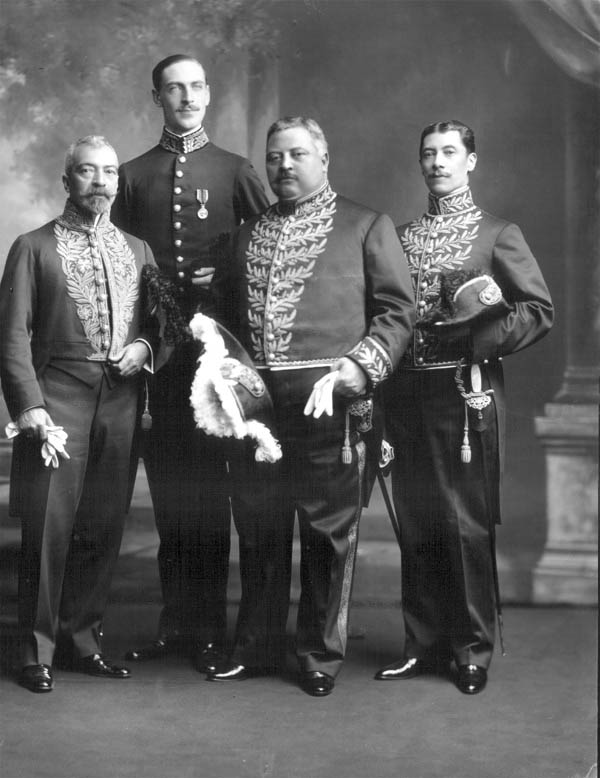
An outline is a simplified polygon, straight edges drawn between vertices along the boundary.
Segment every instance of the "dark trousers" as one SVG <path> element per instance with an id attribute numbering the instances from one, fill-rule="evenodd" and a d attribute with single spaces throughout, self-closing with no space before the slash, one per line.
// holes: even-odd
<path id="1" fill-rule="evenodd" d="M 395 448 L 392 476 L 394 503 L 401 528 L 402 576 L 402 602 L 406 636 L 406 655 L 424 658 L 453 656 L 458 664 L 489 665 L 493 649 L 495 622 L 491 536 L 497 511 L 493 495 L 497 492 L 499 473 L 496 417 L 493 404 L 486 408 L 481 431 L 476 431 L 477 420 L 472 416 L 470 428 L 471 463 L 461 463 L 461 449 L 465 416 L 464 402 L 456 388 L 453 369 L 400 371 L 386 384 L 386 436 Z"/>
<path id="2" fill-rule="evenodd" d="M 67 449 L 71 459 L 60 461 L 59 469 L 45 468 L 40 453 L 40 442 L 16 438 L 12 465 L 20 471 L 19 503 L 22 522 L 22 541 L 19 571 L 19 619 L 23 664 L 52 664 L 57 639 L 60 634 L 71 641 L 74 655 L 83 657 L 100 651 L 101 622 L 107 601 L 110 584 L 120 545 L 129 490 L 128 479 L 132 438 L 136 417 L 138 381 L 108 382 L 99 365 L 98 380 L 92 387 L 53 367 L 48 367 L 40 381 L 49 413 L 55 424 L 63 426 L 68 434 Z"/>
<path id="3" fill-rule="evenodd" d="M 143 455 L 153 503 L 156 525 L 160 541 L 158 560 L 163 599 L 163 605 L 158 630 L 159 636 L 178 634 L 202 643 L 225 641 L 226 623 L 226 603 L 229 557 L 231 512 L 228 494 L 227 467 L 223 441 L 208 437 L 196 428 L 189 400 L 191 386 L 196 366 L 197 346 L 192 344 L 177 350 L 167 365 L 151 379 L 149 391 L 152 428 L 145 436 Z"/>
<path id="4" fill-rule="evenodd" d="M 285 644 L 285 632 L 288 610 L 294 514 L 298 515 L 301 546 L 301 593 L 297 623 L 296 650 L 301 669 L 307 671 L 319 670 L 335 677 L 340 669 L 346 650 L 348 615 L 365 478 L 365 443 L 352 433 L 352 464 L 342 464 L 341 451 L 344 438 L 344 412 L 337 406 L 333 418 L 324 416 L 317 420 L 303 415 L 303 405 L 286 402 L 277 384 L 292 379 L 271 377 L 271 392 L 275 402 L 277 435 L 282 446 L 283 458 L 278 464 L 258 463 L 240 453 L 231 463 L 233 482 L 232 497 L 234 517 L 239 536 L 242 595 L 232 657 L 235 662 L 249 666 L 275 668 L 281 663 Z"/>

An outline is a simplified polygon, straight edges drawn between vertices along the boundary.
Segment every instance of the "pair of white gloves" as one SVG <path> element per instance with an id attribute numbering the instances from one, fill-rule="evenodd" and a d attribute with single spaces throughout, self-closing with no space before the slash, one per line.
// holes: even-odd
<path id="1" fill-rule="evenodd" d="M 363 394 L 367 383 L 366 375 L 356 362 L 344 356 L 331 366 L 331 371 L 315 383 L 304 409 L 304 415 L 311 415 L 315 418 L 319 418 L 324 413 L 329 416 L 333 416 L 333 393 L 335 388 L 342 397 L 355 398 Z"/>
<path id="2" fill-rule="evenodd" d="M 10 421 L 5 428 L 6 438 L 11 439 L 23 433 L 27 436 L 38 437 L 41 441 L 41 455 L 46 467 L 51 466 L 55 469 L 59 467 L 59 458 L 71 459 L 65 447 L 68 435 L 62 426 L 45 423 L 35 426 L 31 425 L 31 411 L 39 411 L 40 409 L 32 409 L 21 414 L 16 422 Z M 46 414 L 46 421 L 51 422 L 50 417 Z"/>

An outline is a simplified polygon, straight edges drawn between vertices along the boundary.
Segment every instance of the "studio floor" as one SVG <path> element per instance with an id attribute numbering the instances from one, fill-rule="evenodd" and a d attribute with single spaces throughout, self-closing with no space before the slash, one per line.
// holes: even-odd
<path id="1" fill-rule="evenodd" d="M 402 639 L 401 614 L 395 598 L 362 598 L 359 568 L 351 617 L 348 656 L 333 693 L 327 698 L 311 698 L 298 688 L 292 641 L 295 606 L 290 615 L 290 655 L 285 675 L 228 684 L 208 683 L 183 655 L 132 666 L 132 677 L 118 682 L 57 670 L 54 692 L 35 696 L 15 683 L 16 558 L 19 529 L 5 525 L 0 528 L 0 566 L 2 672 L 0 678 L 0 778 L 596 778 L 597 744 L 597 623 L 595 608 L 551 607 L 508 607 L 503 611 L 507 656 L 495 655 L 485 692 L 472 698 L 460 694 L 449 678 L 425 677 L 399 682 L 374 682 L 374 671 L 398 657 Z M 127 527 L 104 627 L 106 656 L 120 660 L 127 649 L 154 636 L 160 596 L 155 560 L 157 540 L 147 505 L 138 504 Z M 239 584 L 233 551 L 229 616 L 233 628 Z"/>

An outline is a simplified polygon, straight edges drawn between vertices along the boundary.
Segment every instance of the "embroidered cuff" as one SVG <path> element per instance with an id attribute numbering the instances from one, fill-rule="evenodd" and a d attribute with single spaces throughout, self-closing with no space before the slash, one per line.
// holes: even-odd
<path id="1" fill-rule="evenodd" d="M 392 371 L 392 364 L 389 356 L 383 347 L 370 337 L 366 337 L 355 346 L 346 356 L 357 362 L 367 375 L 372 388 L 376 386 L 388 376 Z"/>

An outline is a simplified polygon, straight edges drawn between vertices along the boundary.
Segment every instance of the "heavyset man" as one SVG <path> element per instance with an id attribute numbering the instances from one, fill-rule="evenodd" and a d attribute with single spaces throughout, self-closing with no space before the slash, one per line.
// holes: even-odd
<path id="1" fill-rule="evenodd" d="M 398 680 L 437 670 L 447 671 L 452 658 L 456 664 L 456 685 L 464 694 L 476 694 L 485 687 L 495 637 L 494 530 L 500 519 L 500 487 L 504 445 L 505 409 L 501 359 L 534 343 L 547 333 L 553 322 L 553 307 L 543 276 L 518 226 L 489 215 L 474 204 L 468 176 L 476 167 L 474 131 L 460 122 L 448 121 L 426 126 L 421 136 L 420 165 L 430 195 L 426 213 L 398 230 L 413 282 L 416 299 L 417 322 L 412 342 L 385 388 L 386 432 L 397 452 L 392 468 L 394 502 L 401 529 L 402 569 L 402 601 L 406 640 L 403 658 L 376 673 L 377 680 Z"/>
<path id="2" fill-rule="evenodd" d="M 158 145 L 121 167 L 119 193 L 112 212 L 115 223 L 151 244 L 159 268 L 174 286 L 175 302 L 186 322 L 199 310 L 209 311 L 212 303 L 209 286 L 220 254 L 211 248 L 217 238 L 269 205 L 261 183 L 248 160 L 213 145 L 202 126 L 211 95 L 204 68 L 195 58 L 185 55 L 173 55 L 158 63 L 152 73 L 154 103 L 163 111 L 164 128 Z M 196 668 L 202 672 L 214 667 L 225 638 L 230 516 L 224 451 L 218 442 L 195 429 L 189 398 L 197 353 L 193 343 L 177 346 L 166 364 L 158 370 L 149 386 L 152 429 L 146 435 L 144 458 L 160 541 L 158 561 L 164 603 L 155 641 L 127 654 L 129 660 L 143 660 L 162 656 L 174 650 L 190 647 Z"/>
<path id="3" fill-rule="evenodd" d="M 231 265 L 215 276 L 215 291 L 225 323 L 237 334 L 270 390 L 275 410 L 276 430 L 284 455 L 278 464 L 233 460 L 232 510 L 239 536 L 242 595 L 233 650 L 228 664 L 207 675 L 210 681 L 239 681 L 251 674 L 278 670 L 283 660 L 289 593 L 294 512 L 298 513 L 301 543 L 301 591 L 297 627 L 297 651 L 303 690 L 317 697 L 331 693 L 346 650 L 348 612 L 360 515 L 372 478 L 366 475 L 367 459 L 378 458 L 378 437 L 368 452 L 366 445 L 372 423 L 372 393 L 394 368 L 409 341 L 414 315 L 414 303 L 408 270 L 391 220 L 335 193 L 327 182 L 328 150 L 323 132 L 314 120 L 297 117 L 279 120 L 267 131 L 266 174 L 279 202 L 241 227 L 235 237 Z"/>
<path id="4" fill-rule="evenodd" d="M 116 153 L 103 137 L 89 135 L 73 144 L 68 151 L 63 181 L 68 197 L 63 214 L 40 228 L 17 238 L 10 251 L 0 287 L 0 376 L 15 438 L 11 476 L 10 511 L 22 520 L 18 610 L 22 660 L 21 684 L 35 693 L 48 692 L 53 688 L 52 664 L 58 637 L 71 644 L 74 669 L 94 675 L 121 679 L 129 676 L 129 670 L 108 663 L 101 654 L 101 624 L 120 544 L 130 489 L 130 456 L 138 406 L 140 370 L 152 355 L 153 330 L 140 287 L 141 269 L 154 260 L 147 244 L 116 229 L 107 216 L 117 190 L 118 164 Z"/>

